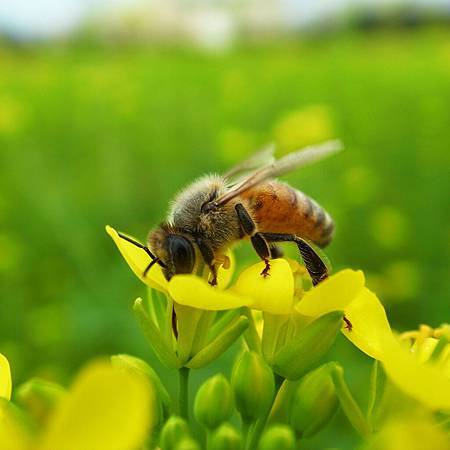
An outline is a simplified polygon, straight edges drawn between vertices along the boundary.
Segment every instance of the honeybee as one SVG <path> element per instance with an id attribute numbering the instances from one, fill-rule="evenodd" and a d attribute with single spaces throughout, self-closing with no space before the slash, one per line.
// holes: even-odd
<path id="1" fill-rule="evenodd" d="M 203 176 L 181 191 L 172 202 L 167 220 L 150 232 L 145 246 L 119 232 L 120 237 L 145 250 L 151 259 L 143 275 L 145 276 L 154 264 L 159 264 L 168 281 L 174 275 L 194 272 L 202 261 L 210 270 L 209 284 L 216 285 L 218 263 L 224 263 L 224 251 L 234 243 L 245 238 L 250 240 L 256 252 L 266 265 L 260 275 L 267 277 L 270 273 L 270 260 L 280 255 L 276 242 L 294 242 L 297 246 L 314 285 L 329 276 L 327 267 L 310 242 L 324 248 L 333 238 L 334 223 L 329 214 L 309 196 L 283 182 L 277 181 L 277 177 L 314 162 L 340 150 L 340 141 L 330 141 L 291 153 L 277 160 L 273 158 L 273 146 L 262 150 L 233 168 L 223 175 L 211 175 Z"/>

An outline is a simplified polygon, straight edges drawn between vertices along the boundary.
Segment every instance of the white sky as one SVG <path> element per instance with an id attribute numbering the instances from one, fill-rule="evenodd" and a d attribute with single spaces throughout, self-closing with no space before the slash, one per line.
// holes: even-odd
<path id="1" fill-rule="evenodd" d="M 7 29 L 9 33 L 24 37 L 33 37 L 57 35 L 73 28 L 91 12 L 123 5 L 136 3 L 140 0 L 0 0 L 0 29 Z M 392 4 L 396 0 L 279 0 L 282 5 L 287 22 L 296 23 L 307 22 L 324 14 L 328 14 L 347 6 L 366 4 Z M 407 4 L 438 5 L 450 7 L 450 0 L 402 0 Z"/>

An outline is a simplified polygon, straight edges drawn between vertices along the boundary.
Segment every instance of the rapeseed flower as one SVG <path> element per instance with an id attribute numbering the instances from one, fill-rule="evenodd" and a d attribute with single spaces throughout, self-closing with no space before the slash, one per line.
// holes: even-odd
<path id="1" fill-rule="evenodd" d="M 307 293 L 298 305 L 297 310 L 307 315 L 321 313 L 335 309 L 340 309 L 344 311 L 346 317 L 352 325 L 351 330 L 343 328 L 342 332 L 353 344 L 369 356 L 382 362 L 387 375 L 392 382 L 401 390 L 433 410 L 450 410 L 450 344 L 440 344 L 440 353 L 436 358 L 431 357 L 440 339 L 446 339 L 444 334 L 448 332 L 448 325 L 436 330 L 423 326 L 419 332 L 409 332 L 397 337 L 391 328 L 384 307 L 376 295 L 364 286 L 353 299 L 349 295 L 345 298 L 336 295 L 322 296 L 319 305 L 317 292 Z M 343 285 L 339 291 L 335 278 L 331 277 L 319 286 L 316 290 L 328 288 L 331 292 L 332 283 L 336 283 L 336 292 L 342 292 Z M 407 341 L 412 339 L 412 345 L 408 345 Z M 423 333 L 428 330 L 428 336 Z"/>
<path id="2" fill-rule="evenodd" d="M 120 237 L 116 230 L 108 226 L 106 228 L 107 232 L 112 238 L 133 272 L 148 286 L 170 296 L 178 304 L 195 308 L 213 311 L 217 311 L 243 307 L 269 311 L 275 314 L 282 314 L 291 313 L 293 306 L 294 280 L 288 263 L 282 259 L 272 261 L 270 276 L 266 278 L 261 277 L 260 274 L 264 267 L 264 263 L 257 263 L 242 272 L 233 286 L 228 287 L 234 272 L 234 257 L 229 251 L 224 259 L 230 264 L 223 264 L 218 268 L 217 287 L 211 287 L 204 278 L 194 274 L 185 274 L 173 276 L 170 281 L 166 280 L 159 265 L 154 265 L 144 278 L 143 274 L 149 262 L 149 258 L 146 252 Z"/>
<path id="3" fill-rule="evenodd" d="M 280 348 L 308 323 L 334 311 L 342 311 L 344 315 L 341 331 L 354 345 L 371 357 L 381 362 L 390 380 L 407 394 L 433 409 L 450 410 L 450 345 L 441 350 L 439 358 L 425 358 L 425 354 L 431 355 L 433 348 L 439 344 L 436 336 L 429 336 L 422 345 L 419 339 L 408 349 L 392 331 L 384 308 L 377 296 L 365 286 L 364 274 L 360 271 L 345 269 L 333 275 L 305 293 L 296 281 L 299 271 L 295 263 L 280 259 L 272 260 L 270 276 L 266 278 L 260 276 L 264 263 L 254 264 L 242 272 L 233 286 L 228 287 L 232 274 L 232 268 L 219 268 L 219 288 L 209 286 L 206 280 L 196 275 L 176 275 L 169 282 L 165 279 L 159 267 L 154 266 L 144 279 L 142 275 L 148 263 L 148 256 L 144 251 L 120 238 L 116 231 L 107 226 L 107 232 L 113 239 L 129 265 L 139 278 L 151 287 L 169 294 L 175 302 L 195 308 L 210 310 L 225 310 L 244 306 L 264 312 L 263 348 L 266 329 L 270 330 L 269 348 L 265 355 L 269 363 Z M 420 352 L 419 343 L 423 347 Z"/>
<path id="4" fill-rule="evenodd" d="M 8 400 L 10 399 L 11 393 L 12 382 L 11 381 L 11 375 L 9 363 L 7 359 L 4 355 L 0 354 L 0 398 L 4 398 Z"/>

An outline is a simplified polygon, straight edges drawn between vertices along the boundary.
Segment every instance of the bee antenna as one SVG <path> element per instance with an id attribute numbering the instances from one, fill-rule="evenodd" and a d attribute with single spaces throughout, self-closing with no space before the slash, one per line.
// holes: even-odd
<path id="1" fill-rule="evenodd" d="M 148 272 L 154 264 L 160 262 L 160 261 L 157 257 L 150 262 L 146 268 L 143 273 L 143 277 L 147 277 L 146 276 Z"/>
<path id="2" fill-rule="evenodd" d="M 145 251 L 153 261 L 158 260 L 158 258 L 152 253 L 148 247 L 123 234 L 119 232 L 118 233 L 119 237 L 132 244 L 141 249 Z"/>
<path id="3" fill-rule="evenodd" d="M 157 264 L 159 265 L 163 268 L 166 269 L 167 267 L 167 265 L 158 258 L 156 258 L 155 262 L 159 263 Z"/>

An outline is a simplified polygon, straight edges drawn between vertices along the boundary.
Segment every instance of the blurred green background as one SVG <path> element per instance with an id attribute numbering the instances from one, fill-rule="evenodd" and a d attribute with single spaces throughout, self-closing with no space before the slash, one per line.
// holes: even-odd
<path id="1" fill-rule="evenodd" d="M 450 40 L 449 29 L 426 27 L 411 31 L 386 29 L 368 33 L 349 28 L 341 32 L 239 44 L 223 52 L 207 52 L 187 46 L 105 45 L 83 39 L 64 44 L 2 45 L 0 54 L 0 351 L 10 359 L 16 384 L 35 374 L 63 381 L 86 360 L 96 355 L 128 352 L 152 360 L 175 391 L 175 373 L 165 372 L 155 360 L 136 324 L 131 310 L 132 300 L 145 294 L 145 287 L 133 276 L 104 230 L 106 223 L 144 240 L 150 228 L 164 219 L 171 196 L 195 178 L 207 172 L 220 172 L 268 142 L 276 141 L 279 155 L 308 144 L 338 136 L 347 149 L 341 154 L 285 178 L 294 186 L 311 195 L 333 215 L 337 224 L 335 239 L 326 251 L 335 269 L 350 267 L 365 270 L 369 286 L 380 295 L 395 329 L 406 330 L 425 322 L 433 327 L 449 320 L 449 256 Z M 370 362 L 341 338 L 332 356 L 344 362 L 350 383 L 364 403 L 364 389 L 357 374 L 367 373 Z M 331 433 L 321 439 L 327 444 L 355 440 L 339 416 Z M 236 249 L 240 265 L 258 260 L 247 244 Z M 228 372 L 233 350 L 220 359 L 220 368 Z M 214 370 L 210 368 L 194 376 L 194 385 Z"/>

